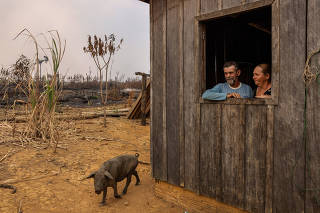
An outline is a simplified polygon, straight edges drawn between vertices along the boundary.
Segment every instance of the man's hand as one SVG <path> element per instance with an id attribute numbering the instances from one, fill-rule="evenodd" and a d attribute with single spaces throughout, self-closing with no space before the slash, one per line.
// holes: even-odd
<path id="1" fill-rule="evenodd" d="M 228 93 L 227 96 L 227 98 L 241 98 L 240 94 L 238 93 Z"/>

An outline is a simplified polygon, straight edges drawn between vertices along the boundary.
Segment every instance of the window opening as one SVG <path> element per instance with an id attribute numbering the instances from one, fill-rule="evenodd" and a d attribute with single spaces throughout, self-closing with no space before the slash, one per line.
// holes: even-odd
<path id="1" fill-rule="evenodd" d="M 205 35 L 206 59 L 206 89 L 210 89 L 216 84 L 225 82 L 223 70 L 223 64 L 227 61 L 237 61 L 242 72 L 238 80 L 249 85 L 253 89 L 257 88 L 252 78 L 255 66 L 261 63 L 267 63 L 271 66 L 272 55 L 271 54 L 271 6 L 265 7 L 241 13 L 234 14 L 210 20 L 204 22 L 206 37 Z"/>

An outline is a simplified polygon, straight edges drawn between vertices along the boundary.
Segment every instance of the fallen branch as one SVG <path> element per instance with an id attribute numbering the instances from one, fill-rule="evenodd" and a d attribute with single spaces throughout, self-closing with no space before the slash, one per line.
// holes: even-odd
<path id="1" fill-rule="evenodd" d="M 7 158 L 12 151 L 12 149 L 8 151 L 0 160 L 0 162 L 1 162 Z"/>
<path id="2" fill-rule="evenodd" d="M 68 150 L 68 148 L 66 147 L 60 146 L 62 145 L 57 145 L 56 148 L 63 149 L 64 150 Z"/>
<path id="3" fill-rule="evenodd" d="M 102 111 L 101 113 L 85 114 L 80 115 L 82 116 L 75 115 L 77 116 L 57 116 L 57 119 L 62 120 L 83 120 L 96 118 L 103 117 L 104 115 Z M 127 114 L 124 112 L 110 112 L 105 115 L 108 117 L 117 117 L 124 116 Z"/>
<path id="4" fill-rule="evenodd" d="M 12 186 L 13 185 L 4 184 L 0 184 L 0 188 L 5 188 L 12 189 L 12 193 L 11 191 L 12 194 L 16 193 L 17 190 L 16 187 Z"/>
<path id="5" fill-rule="evenodd" d="M 25 146 L 23 144 L 11 143 L 12 145 L 19 146 L 25 148 Z"/>
<path id="6" fill-rule="evenodd" d="M 17 208 L 17 213 L 23 213 L 22 206 L 22 202 L 20 199 L 19 206 Z"/>
<path id="7" fill-rule="evenodd" d="M 138 161 L 139 164 L 148 165 L 150 165 L 150 162 Z"/>
<path id="8" fill-rule="evenodd" d="M 96 114 L 91 114 L 79 116 L 56 116 L 56 119 L 59 120 L 81 120 L 92 119 L 102 117 L 104 116 L 103 113 L 94 113 Z M 9 119 L 0 119 L 0 122 L 5 121 L 15 121 L 15 123 L 25 123 L 29 120 L 26 118 L 11 118 Z M 111 112 L 113 113 L 107 113 L 106 116 L 109 117 L 117 117 L 126 116 L 126 114 L 125 112 L 121 112 L 115 113 Z"/>
<path id="9" fill-rule="evenodd" d="M 37 180 L 49 177 L 56 176 L 60 173 L 59 172 L 55 172 L 55 173 L 47 175 L 37 176 L 38 177 L 27 178 L 20 180 L 13 179 L 9 179 L 0 184 L 0 185 L 3 184 L 11 184 L 25 182 L 35 180 Z"/>

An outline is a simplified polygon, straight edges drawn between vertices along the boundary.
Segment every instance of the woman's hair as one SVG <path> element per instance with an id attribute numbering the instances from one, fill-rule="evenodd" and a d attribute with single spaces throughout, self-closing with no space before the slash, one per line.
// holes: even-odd
<path id="1" fill-rule="evenodd" d="M 256 66 L 260 66 L 258 67 L 262 68 L 262 73 L 265 75 L 269 74 L 269 77 L 268 81 L 271 82 L 271 73 L 270 66 L 267 64 L 260 64 Z"/>

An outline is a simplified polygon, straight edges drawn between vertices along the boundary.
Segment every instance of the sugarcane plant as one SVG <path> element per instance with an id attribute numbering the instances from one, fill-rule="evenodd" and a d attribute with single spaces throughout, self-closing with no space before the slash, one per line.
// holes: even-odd
<path id="1" fill-rule="evenodd" d="M 26 35 L 28 39 L 32 40 L 35 47 L 35 56 L 33 66 L 30 74 L 29 74 L 26 88 L 21 87 L 22 91 L 25 91 L 25 94 L 28 98 L 28 103 L 30 110 L 28 113 L 28 124 L 23 132 L 24 139 L 29 140 L 32 138 L 41 138 L 47 147 L 53 144 L 55 152 L 58 145 L 59 128 L 58 121 L 55 117 L 55 111 L 59 96 L 61 95 L 62 89 L 59 84 L 59 70 L 65 51 L 66 41 L 62 41 L 58 32 L 59 31 L 49 31 L 48 34 L 41 34 L 45 39 L 47 47 L 46 48 L 42 48 L 37 41 L 36 37 L 28 30 L 24 29 L 18 34 L 16 38 L 22 35 Z M 40 49 L 49 59 L 50 66 L 51 64 L 52 78 L 48 80 L 40 87 L 39 64 L 39 53 Z"/>
<path id="2" fill-rule="evenodd" d="M 120 48 L 123 41 L 123 39 L 121 39 L 117 42 L 114 34 L 110 34 L 109 36 L 105 35 L 104 36 L 104 40 L 98 36 L 94 35 L 93 36 L 89 35 L 88 38 L 87 46 L 83 47 L 84 54 L 85 53 L 91 54 L 90 55 L 94 62 L 99 72 L 100 95 L 100 100 L 103 105 L 104 113 L 104 127 L 106 127 L 106 120 L 107 98 L 108 92 L 107 88 L 107 84 L 108 80 L 107 75 L 111 68 L 110 67 L 110 62 L 112 58 L 115 54 Z M 105 71 L 105 94 L 103 94 L 103 71 Z"/>

